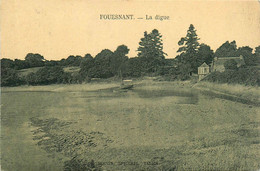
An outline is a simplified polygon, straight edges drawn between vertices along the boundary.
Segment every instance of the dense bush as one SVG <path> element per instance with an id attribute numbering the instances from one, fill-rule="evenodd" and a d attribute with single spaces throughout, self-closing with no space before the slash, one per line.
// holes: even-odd
<path id="1" fill-rule="evenodd" d="M 18 75 L 18 72 L 15 70 L 11 68 L 6 68 L 2 67 L 1 70 L 1 86 L 17 86 L 22 84 L 23 82 L 24 81 L 20 79 Z"/>
<path id="2" fill-rule="evenodd" d="M 238 70 L 227 70 L 221 73 L 222 72 L 214 72 L 209 75 L 205 78 L 204 77 L 203 81 L 217 82 L 220 83 L 239 84 L 250 85 L 254 86 L 256 85 L 260 86 L 260 72 L 258 68 L 254 67 L 250 67 L 246 68 L 247 67 L 240 67 L 242 68 L 238 68 Z"/>
<path id="3" fill-rule="evenodd" d="M 237 62 L 233 59 L 229 60 L 227 60 L 224 64 L 225 71 L 226 70 L 237 70 L 238 69 L 237 64 Z"/>
<path id="4" fill-rule="evenodd" d="M 28 67 L 40 67 L 44 66 L 44 60 L 45 60 L 43 56 L 37 53 L 36 54 L 30 53 L 28 53 L 25 58 L 25 61 L 28 65 Z"/>
<path id="5" fill-rule="evenodd" d="M 126 62 L 123 72 L 123 76 L 126 77 L 138 77 L 142 76 L 143 71 L 144 73 L 141 61 L 141 58 L 137 58 L 137 57 L 135 58 L 131 58 Z"/>
<path id="6" fill-rule="evenodd" d="M 66 75 L 64 79 L 64 73 L 63 68 L 59 66 L 54 66 L 56 67 L 44 67 L 40 69 L 35 73 L 31 73 L 26 76 L 25 79 L 26 83 L 32 85 L 44 85 L 58 83 L 63 83 L 68 81 L 69 79 L 70 78 L 65 78 L 70 76 Z"/>
<path id="7" fill-rule="evenodd" d="M 60 65 L 65 66 L 80 66 L 81 62 L 83 61 L 83 57 L 82 57 L 78 55 L 76 56 L 70 55 L 67 59 L 63 59 L 60 61 Z"/>
<path id="8" fill-rule="evenodd" d="M 1 68 L 13 68 L 14 66 L 14 61 L 10 59 L 4 58 L 2 59 L 1 60 Z"/>
<path id="9" fill-rule="evenodd" d="M 169 74 L 170 67 L 169 67 L 165 65 L 165 61 L 162 59 L 147 58 L 139 57 L 134 57 L 136 58 L 131 58 L 128 60 L 126 62 L 122 71 L 123 72 L 123 76 L 128 77 L 138 77 L 148 75 L 164 75 Z"/>

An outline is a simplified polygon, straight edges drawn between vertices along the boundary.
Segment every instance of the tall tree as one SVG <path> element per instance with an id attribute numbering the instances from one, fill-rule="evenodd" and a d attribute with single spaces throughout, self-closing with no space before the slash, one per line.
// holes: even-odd
<path id="1" fill-rule="evenodd" d="M 17 71 L 11 68 L 7 68 L 9 67 L 5 68 L 1 67 L 1 81 L 0 79 L 1 86 L 15 86 L 20 84 L 21 82 L 20 77 L 19 79 L 18 73 Z"/>
<path id="2" fill-rule="evenodd" d="M 80 66 L 81 62 L 83 58 L 82 57 L 78 55 L 74 56 L 75 55 L 72 55 L 68 56 L 68 58 L 61 62 L 63 62 L 63 65 L 68 66 Z"/>
<path id="3" fill-rule="evenodd" d="M 144 36 L 139 43 L 140 46 L 139 46 L 137 50 L 138 52 L 138 57 L 140 57 L 143 64 L 144 72 L 156 72 L 160 66 L 164 64 L 165 55 L 168 55 L 164 52 L 163 51 L 163 47 L 162 36 L 157 29 L 153 29 L 151 33 L 148 34 L 145 30 L 144 35 Z"/>
<path id="4" fill-rule="evenodd" d="M 245 64 L 250 66 L 255 65 L 256 65 L 256 63 L 257 59 L 255 57 L 252 52 L 253 52 L 253 49 L 248 46 L 242 46 L 244 47 L 239 47 L 236 52 L 236 56 L 238 56 L 242 55 L 244 57 L 245 63 Z"/>
<path id="5" fill-rule="evenodd" d="M 93 59 L 92 55 L 88 53 L 86 54 L 85 55 L 83 59 L 85 60 L 92 59 Z"/>
<path id="6" fill-rule="evenodd" d="M 1 68 L 13 68 L 14 66 L 14 61 L 10 59 L 4 58 L 3 57 L 0 61 L 1 61 Z"/>
<path id="7" fill-rule="evenodd" d="M 30 67 L 28 63 L 29 62 L 24 61 L 26 60 L 15 59 L 14 62 L 14 66 L 15 64 L 14 69 L 18 70 L 21 69 L 29 68 Z"/>
<path id="8" fill-rule="evenodd" d="M 227 41 L 221 45 L 216 51 L 214 56 L 221 57 L 237 57 L 241 55 L 244 57 L 245 63 L 246 65 L 251 66 L 258 65 L 259 61 L 259 59 L 257 56 L 257 46 L 255 52 L 253 55 L 253 50 L 251 47 L 247 46 L 245 46 L 237 48 L 236 41 L 233 41 L 229 43 L 229 41 Z"/>
<path id="9" fill-rule="evenodd" d="M 190 23 L 189 29 L 188 29 L 186 37 L 182 37 L 178 43 L 179 46 L 181 46 L 178 50 L 177 52 L 188 54 L 196 54 L 196 51 L 197 53 L 199 47 L 199 43 L 198 41 L 200 40 L 197 35 L 196 33 L 196 29 L 195 28 L 192 23 L 191 25 Z"/>
<path id="10" fill-rule="evenodd" d="M 260 46 L 256 46 L 258 47 L 255 47 L 255 51 L 254 56 L 256 59 L 256 64 L 259 65 L 260 65 Z"/>
<path id="11" fill-rule="evenodd" d="M 208 64 L 211 64 L 213 60 L 214 56 L 213 58 L 214 53 L 212 49 L 211 50 L 210 46 L 207 45 L 202 43 L 199 48 L 198 51 L 198 65 L 200 65 L 204 62 Z"/>
<path id="12" fill-rule="evenodd" d="M 215 52 L 215 55 L 213 56 L 220 57 L 232 57 L 237 56 L 237 47 L 236 42 L 235 40 L 231 42 L 227 41 L 220 46 Z"/>
<path id="13" fill-rule="evenodd" d="M 255 54 L 259 55 L 260 57 L 260 46 L 256 46 L 258 47 L 255 47 Z"/>
<path id="14" fill-rule="evenodd" d="M 116 50 L 115 50 L 111 60 L 111 66 L 113 74 L 116 75 L 120 76 L 122 75 L 122 71 L 124 63 L 127 61 L 128 57 L 125 55 L 127 55 L 129 51 L 128 47 L 124 45 L 119 45 L 121 46 L 118 46 Z"/>
<path id="15" fill-rule="evenodd" d="M 82 79 L 86 79 L 87 77 L 87 80 L 90 76 L 90 73 L 89 72 L 92 67 L 94 67 L 94 58 L 90 55 L 92 54 L 86 54 L 83 59 L 80 65 L 80 69 L 81 67 L 80 72 L 81 76 L 85 78 Z"/>
<path id="16" fill-rule="evenodd" d="M 140 46 L 139 46 L 137 50 L 138 52 L 138 57 L 152 58 L 163 59 L 164 59 L 167 54 L 163 52 L 163 49 L 162 36 L 157 29 L 153 29 L 151 33 L 147 34 L 146 30 L 144 33 L 144 36 L 139 43 Z"/>
<path id="17" fill-rule="evenodd" d="M 113 54 L 113 52 L 112 51 L 108 49 L 105 49 L 103 50 L 95 56 L 94 61 L 94 66 L 89 70 L 90 74 L 89 72 L 90 77 L 103 78 L 108 78 L 113 76 L 113 73 L 111 67 L 111 61 Z"/>
<path id="18" fill-rule="evenodd" d="M 41 55 L 37 53 L 36 54 L 30 53 L 28 53 L 25 58 L 25 61 L 28 63 L 29 67 L 37 67 L 44 66 L 44 57 Z"/>
<path id="19" fill-rule="evenodd" d="M 181 53 L 177 56 L 176 60 L 177 58 L 179 65 L 191 66 L 190 67 L 192 68 L 188 69 L 187 67 L 186 71 L 188 71 L 197 72 L 197 68 L 200 62 L 202 62 L 197 58 L 199 58 L 198 53 L 199 47 L 200 45 L 198 41 L 200 40 L 197 35 L 195 27 L 191 24 L 190 25 L 188 31 L 187 29 L 187 33 L 186 37 L 182 37 L 178 43 L 178 44 L 180 47 L 177 52 Z"/>

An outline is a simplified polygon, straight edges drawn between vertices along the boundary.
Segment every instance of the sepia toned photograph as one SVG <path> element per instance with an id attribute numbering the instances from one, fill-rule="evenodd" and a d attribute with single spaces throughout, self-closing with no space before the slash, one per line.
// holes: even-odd
<path id="1" fill-rule="evenodd" d="M 260 171 L 260 0 L 172 0 L 108 0 L 1 0 L 0 5 L 0 18 L 1 104 L 1 126 L 0 171 L 7 171 L 219 171 Z"/>

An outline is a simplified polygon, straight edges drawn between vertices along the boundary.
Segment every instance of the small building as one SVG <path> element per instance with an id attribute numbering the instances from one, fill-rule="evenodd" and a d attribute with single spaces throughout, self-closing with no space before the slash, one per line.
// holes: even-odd
<path id="1" fill-rule="evenodd" d="M 215 57 L 211 65 L 210 66 L 205 63 L 205 62 L 199 67 L 198 68 L 199 82 L 202 79 L 211 72 L 217 71 L 219 72 L 223 72 L 225 71 L 225 67 L 224 66 L 225 62 L 232 59 L 236 61 L 237 65 L 237 67 L 239 67 L 243 65 L 245 65 L 245 63 L 244 59 L 242 55 L 238 56 L 240 57 Z"/>
<path id="2" fill-rule="evenodd" d="M 227 61 L 232 59 L 236 61 L 237 63 L 237 67 L 239 67 L 245 64 L 245 63 L 244 59 L 242 55 L 238 56 L 240 57 L 215 57 L 213 63 L 212 67 L 212 71 L 216 71 L 223 72 L 225 71 L 224 63 Z"/>
<path id="3" fill-rule="evenodd" d="M 210 73 L 210 69 L 209 64 L 208 66 L 205 62 L 199 67 L 198 68 L 198 72 L 199 80 L 203 79 L 204 77 Z"/>

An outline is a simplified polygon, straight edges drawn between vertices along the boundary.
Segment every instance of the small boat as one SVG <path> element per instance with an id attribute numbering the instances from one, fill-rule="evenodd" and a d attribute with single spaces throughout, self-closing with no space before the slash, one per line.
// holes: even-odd
<path id="1" fill-rule="evenodd" d="M 132 80 L 123 80 L 120 86 L 121 89 L 132 89 L 134 86 L 132 82 Z"/>
<path id="2" fill-rule="evenodd" d="M 123 89 L 132 89 L 133 87 L 133 85 L 121 85 L 120 88 Z"/>

